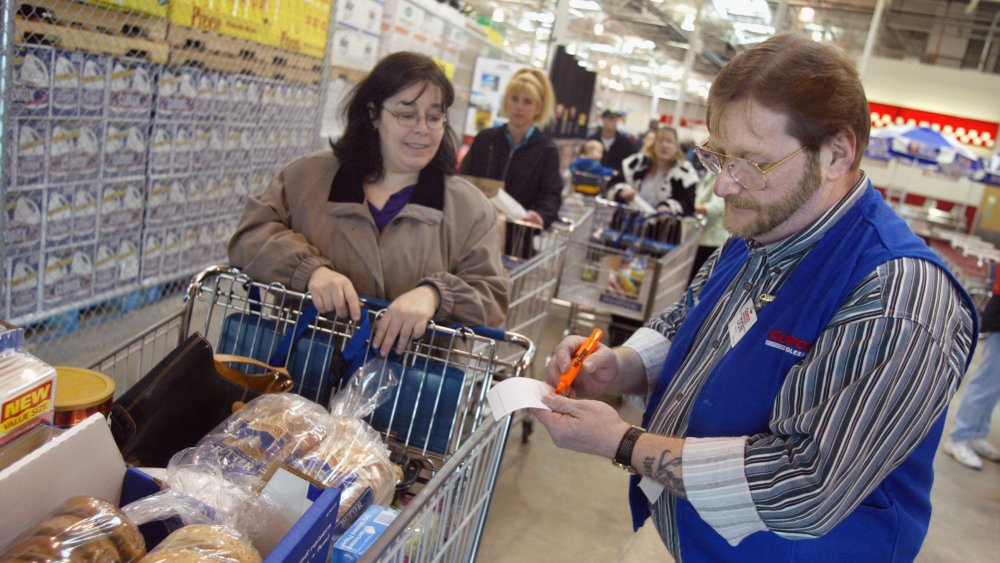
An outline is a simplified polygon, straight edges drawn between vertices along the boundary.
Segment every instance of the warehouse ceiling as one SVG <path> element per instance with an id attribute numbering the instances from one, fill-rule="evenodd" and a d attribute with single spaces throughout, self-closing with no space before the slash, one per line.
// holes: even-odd
<path id="1" fill-rule="evenodd" d="M 860 61 L 878 0 L 701 0 L 700 15 L 697 0 L 568 0 L 567 32 L 558 40 L 585 65 L 599 74 L 603 86 L 620 91 L 644 89 L 667 99 L 675 98 L 683 75 L 683 62 L 690 49 L 696 22 L 699 26 L 692 75 L 688 76 L 687 91 L 700 98 L 721 66 L 739 50 L 782 31 L 800 31 L 839 46 Z M 883 8 L 873 55 L 1000 73 L 1000 0 L 888 0 Z M 524 59 L 543 66 L 550 50 L 557 11 L 557 0 L 467 0 L 468 5 L 482 18 L 492 19 L 511 45 Z"/>

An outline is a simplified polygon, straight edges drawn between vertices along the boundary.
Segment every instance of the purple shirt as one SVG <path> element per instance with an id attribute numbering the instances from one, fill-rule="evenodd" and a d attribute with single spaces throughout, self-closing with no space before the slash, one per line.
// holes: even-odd
<path id="1" fill-rule="evenodd" d="M 416 185 L 412 185 L 402 189 L 390 196 L 381 210 L 378 209 L 368 201 L 368 206 L 380 233 L 391 220 L 397 216 L 404 206 L 408 203 Z"/>

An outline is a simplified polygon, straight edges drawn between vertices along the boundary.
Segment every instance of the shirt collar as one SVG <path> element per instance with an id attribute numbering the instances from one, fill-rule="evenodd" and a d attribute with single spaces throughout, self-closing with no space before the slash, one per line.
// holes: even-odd
<path id="1" fill-rule="evenodd" d="M 417 183 L 409 200 L 410 204 L 416 204 L 442 211 L 444 202 L 444 186 L 445 176 L 442 171 L 432 166 L 428 166 L 421 170 Z M 362 204 L 365 200 L 361 173 L 352 167 L 342 165 L 337 171 L 332 182 L 328 201 L 334 203 L 355 203 Z"/>
<path id="2" fill-rule="evenodd" d="M 512 145 L 511 152 L 512 152 L 524 146 L 536 130 L 536 126 L 534 124 L 530 126 L 521 142 L 514 144 L 513 140 L 508 128 L 504 127 L 504 133 L 508 143 Z"/>
<path id="3" fill-rule="evenodd" d="M 869 183 L 866 174 L 862 171 L 860 179 L 850 192 L 809 226 L 801 231 L 783 239 L 766 245 L 758 243 L 750 238 L 746 240 L 751 252 L 760 251 L 767 253 L 769 264 L 775 265 L 780 262 L 800 257 L 823 237 L 847 212 L 862 196 L 865 192 Z"/>

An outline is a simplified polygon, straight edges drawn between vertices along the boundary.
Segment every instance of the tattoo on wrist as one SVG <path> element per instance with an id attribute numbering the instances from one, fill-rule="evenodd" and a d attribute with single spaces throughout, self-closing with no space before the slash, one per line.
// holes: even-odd
<path id="1" fill-rule="evenodd" d="M 644 458 L 642 464 L 643 473 L 651 477 L 662 484 L 673 493 L 683 495 L 685 491 L 680 473 L 682 463 L 680 457 L 671 455 L 671 450 L 666 449 L 656 458 L 649 456 Z"/>

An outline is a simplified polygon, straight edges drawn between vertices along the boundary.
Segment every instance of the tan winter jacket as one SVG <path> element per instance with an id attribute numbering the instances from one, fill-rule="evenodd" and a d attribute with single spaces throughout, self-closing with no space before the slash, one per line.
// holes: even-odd
<path id="1" fill-rule="evenodd" d="M 423 170 L 409 202 L 380 234 L 364 198 L 360 175 L 338 163 L 331 150 L 302 157 L 285 167 L 262 194 L 250 198 L 238 227 L 228 246 L 229 260 L 255 280 L 281 283 L 297 291 L 306 292 L 309 278 L 316 268 L 325 266 L 350 278 L 359 295 L 376 297 L 390 301 L 423 282 L 433 284 L 442 298 L 434 320 L 476 325 L 502 326 L 506 315 L 511 284 L 501 261 L 501 242 L 495 210 L 479 190 L 458 176 L 447 176 L 431 168 Z"/>

